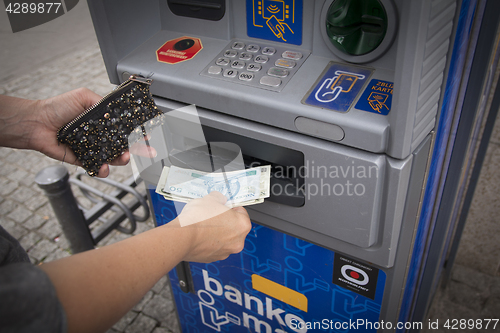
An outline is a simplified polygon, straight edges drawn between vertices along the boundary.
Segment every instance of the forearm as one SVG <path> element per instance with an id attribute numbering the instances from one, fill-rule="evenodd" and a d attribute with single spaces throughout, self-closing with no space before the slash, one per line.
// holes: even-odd
<path id="1" fill-rule="evenodd" d="M 107 330 L 138 302 L 147 291 L 164 275 L 186 256 L 191 241 L 188 229 L 179 227 L 175 222 L 168 225 L 157 228 L 108 246 L 95 250 L 89 251 L 40 266 L 47 273 L 54 284 L 59 298 L 67 314 L 69 332 L 99 332 Z"/>
<path id="2" fill-rule="evenodd" d="M 39 101 L 29 100 L 8 96 L 0 95 L 0 146 L 4 146 L 14 148 L 29 148 L 31 136 L 36 125 L 37 121 L 34 115 L 39 106 Z"/>
<path id="3" fill-rule="evenodd" d="M 45 264 L 41 266 L 54 284 L 57 294 L 66 312 L 69 332 L 103 332 L 109 328 L 137 303 L 142 297 L 160 278 L 177 265 L 180 261 L 211 262 L 227 258 L 230 254 L 239 252 L 243 249 L 245 237 L 252 227 L 246 210 L 241 207 L 230 209 L 223 205 L 227 200 L 221 193 L 212 192 L 203 198 L 190 201 L 183 209 L 179 217 L 167 224 L 111 245 Z M 180 219 L 183 219 L 187 226 L 180 227 Z M 204 212 L 205 219 L 200 216 L 200 212 Z"/>

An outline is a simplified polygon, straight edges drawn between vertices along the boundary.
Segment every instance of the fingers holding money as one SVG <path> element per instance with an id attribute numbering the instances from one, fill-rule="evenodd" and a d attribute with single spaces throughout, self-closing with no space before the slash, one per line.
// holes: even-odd
<path id="1" fill-rule="evenodd" d="M 215 200 L 224 206 L 227 201 L 227 198 L 221 193 L 217 191 L 212 191 L 205 197 Z"/>
<path id="2" fill-rule="evenodd" d="M 264 202 L 264 199 L 270 196 L 270 166 L 262 166 L 254 168 L 227 172 L 217 172 L 209 173 L 196 170 L 179 168 L 174 166 L 170 167 L 165 166 L 160 177 L 156 190 L 157 193 L 163 195 L 165 199 L 175 201 L 184 202 L 188 202 L 196 198 L 200 198 L 211 192 L 216 191 L 223 192 L 227 200 L 226 206 L 233 207 L 258 204 Z"/>
<path id="3" fill-rule="evenodd" d="M 177 218 L 169 224 L 173 227 L 179 226 L 192 235 L 191 250 L 184 260 L 204 263 L 225 259 L 231 254 L 240 252 L 244 247 L 245 239 L 251 228 L 251 223 L 247 211 L 240 206 L 264 202 L 264 198 L 269 197 L 270 166 L 255 168 L 222 173 L 208 173 L 195 170 L 172 167 L 164 167 L 155 191 L 166 199 L 176 202 L 187 202 Z M 238 197 L 242 198 L 237 202 Z"/>
<path id="4" fill-rule="evenodd" d="M 181 227 L 187 226 L 207 220 L 213 218 L 226 212 L 231 209 L 225 205 L 226 201 L 226 197 L 219 192 L 214 191 L 202 198 L 192 200 L 187 203 L 182 210 L 181 214 L 179 216 L 179 222 Z"/>
<path id="5" fill-rule="evenodd" d="M 247 212 L 243 207 L 229 208 L 223 204 L 226 202 L 226 197 L 219 192 L 214 191 L 202 198 L 192 200 L 186 205 L 177 219 L 180 225 L 185 227 L 186 232 L 190 232 L 192 236 L 191 249 L 184 259 L 187 261 L 202 262 L 206 263 L 225 259 L 230 255 L 234 253 L 239 253 L 243 249 L 245 239 L 251 228 L 251 223 Z"/>

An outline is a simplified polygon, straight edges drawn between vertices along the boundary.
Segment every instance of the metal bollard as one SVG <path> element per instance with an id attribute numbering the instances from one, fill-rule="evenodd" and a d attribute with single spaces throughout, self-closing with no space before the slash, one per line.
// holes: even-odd
<path id="1" fill-rule="evenodd" d="M 73 254 L 95 248 L 93 238 L 89 229 L 85 218 L 77 203 L 70 186 L 69 179 L 69 174 L 66 168 L 61 165 L 54 165 L 43 169 L 36 175 L 35 180 L 37 184 L 45 193 L 49 200 L 55 214 L 70 245 Z"/>

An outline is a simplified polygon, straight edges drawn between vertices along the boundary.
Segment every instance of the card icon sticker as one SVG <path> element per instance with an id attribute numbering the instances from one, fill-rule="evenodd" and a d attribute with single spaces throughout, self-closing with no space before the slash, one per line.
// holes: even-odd
<path id="1" fill-rule="evenodd" d="M 289 44 L 302 45 L 302 17 L 303 5 L 302 0 L 246 0 L 247 12 L 247 33 L 249 37 L 281 42 Z"/>
<path id="2" fill-rule="evenodd" d="M 357 109 L 382 115 L 387 115 L 390 111 L 392 103 L 393 90 L 394 84 L 391 82 L 376 79 L 372 79 L 358 101 L 355 107 Z"/>
<path id="3" fill-rule="evenodd" d="M 341 112 L 347 112 L 366 83 L 373 70 L 367 68 L 331 62 L 302 101 L 305 104 L 319 107 Z"/>

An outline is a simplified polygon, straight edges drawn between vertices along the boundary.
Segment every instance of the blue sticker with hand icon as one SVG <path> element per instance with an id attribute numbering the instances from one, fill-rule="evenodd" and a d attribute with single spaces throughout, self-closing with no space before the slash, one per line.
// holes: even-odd
<path id="1" fill-rule="evenodd" d="M 390 111 L 392 103 L 393 89 L 394 85 L 393 82 L 386 81 L 374 79 L 372 79 L 360 98 L 355 107 L 358 109 L 386 116 Z"/>
<path id="2" fill-rule="evenodd" d="M 368 68 L 331 62 L 320 77 L 306 97 L 303 99 L 303 103 L 309 105 L 328 109 L 340 112 L 347 112 L 370 77 L 373 71 Z"/>
<path id="3" fill-rule="evenodd" d="M 273 41 L 283 42 L 289 44 L 302 45 L 302 20 L 303 4 L 302 0 L 246 0 L 247 10 L 247 35 L 251 37 Z"/>

